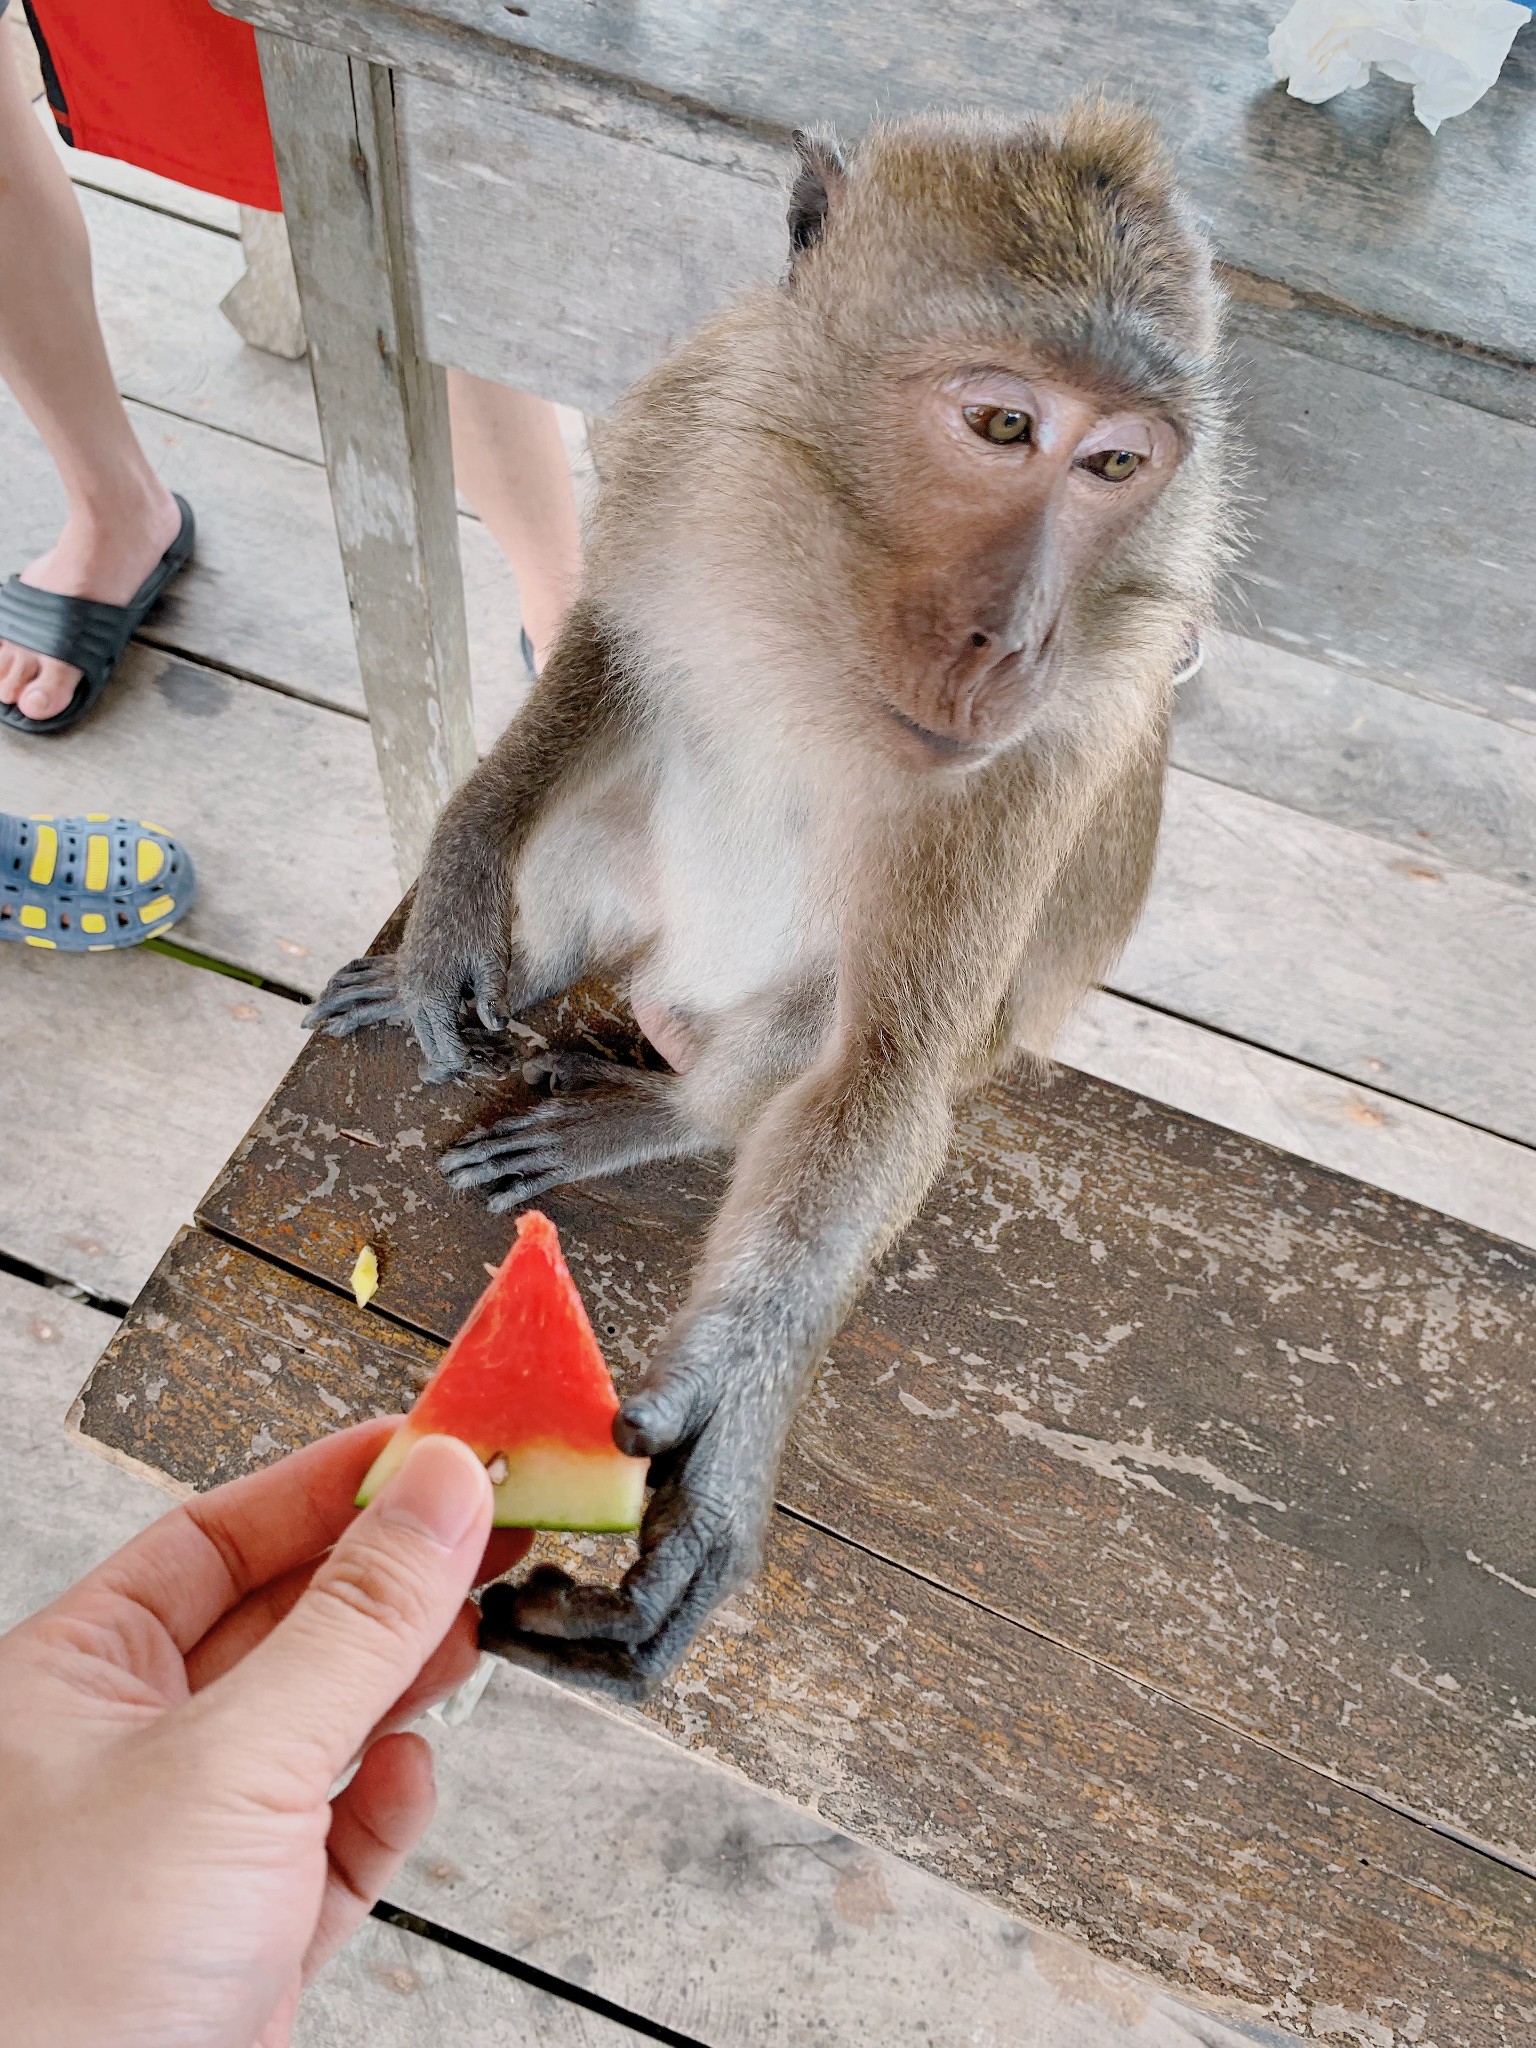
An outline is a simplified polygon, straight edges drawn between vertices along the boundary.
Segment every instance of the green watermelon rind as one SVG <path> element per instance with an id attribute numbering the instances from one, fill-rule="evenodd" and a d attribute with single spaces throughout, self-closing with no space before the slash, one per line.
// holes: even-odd
<path id="1" fill-rule="evenodd" d="M 572 1533 L 626 1533 L 640 1527 L 649 1460 L 625 1456 L 618 1448 L 578 1452 L 559 1443 L 534 1443 L 503 1453 L 509 1464 L 508 1476 L 494 1488 L 493 1527 L 512 1527 Z M 354 1503 L 360 1508 L 367 1506 L 404 1463 L 412 1447 L 424 1434 L 405 1422 L 390 1439 L 365 1476 Z M 497 1453 L 473 1446 L 488 1464 Z"/>

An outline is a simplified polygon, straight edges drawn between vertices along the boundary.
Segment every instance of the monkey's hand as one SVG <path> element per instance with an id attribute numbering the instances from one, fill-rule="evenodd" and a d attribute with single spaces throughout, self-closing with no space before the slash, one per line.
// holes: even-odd
<path id="1" fill-rule="evenodd" d="M 666 1359 L 654 1362 L 641 1388 L 622 1405 L 613 1430 L 617 1444 L 631 1454 L 653 1456 L 656 1485 L 640 1535 L 640 1556 L 617 1590 L 581 1585 L 555 1566 L 539 1567 L 523 1585 L 489 1587 L 483 1604 L 482 1643 L 522 1663 L 630 1700 L 643 1699 L 681 1659 L 711 1610 L 748 1580 L 758 1565 L 773 1500 L 773 1485 L 784 1432 L 761 1383 L 737 1376 L 725 1387 L 721 1351 L 706 1352 L 703 1326 L 695 1325 Z"/>
<path id="2" fill-rule="evenodd" d="M 462 1010 L 470 1003 L 487 1032 L 505 1031 L 512 1010 L 529 996 L 511 935 L 511 906 L 501 864 L 472 847 L 454 849 L 450 836 L 455 820 L 447 819 L 430 846 L 399 952 L 356 959 L 337 971 L 303 1020 L 305 1026 L 340 1038 L 377 1022 L 412 1028 L 425 1056 L 421 1071 L 424 1081 L 439 1082 L 464 1069 L 471 1059 L 459 1027 Z"/>

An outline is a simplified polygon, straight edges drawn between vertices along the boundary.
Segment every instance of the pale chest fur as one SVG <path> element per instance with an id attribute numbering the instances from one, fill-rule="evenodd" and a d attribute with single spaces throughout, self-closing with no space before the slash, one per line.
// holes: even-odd
<path id="1" fill-rule="evenodd" d="M 829 794 L 791 773 L 776 771 L 760 747 L 713 745 L 678 734 L 659 751 L 616 761 L 599 781 L 555 804 L 529 843 L 518 877 L 519 939 L 538 965 L 562 971 L 574 964 L 632 963 L 631 999 L 643 1022 L 669 1017 L 709 1021 L 778 986 L 791 984 L 836 957 L 838 918 L 830 875 L 838 870 Z"/>

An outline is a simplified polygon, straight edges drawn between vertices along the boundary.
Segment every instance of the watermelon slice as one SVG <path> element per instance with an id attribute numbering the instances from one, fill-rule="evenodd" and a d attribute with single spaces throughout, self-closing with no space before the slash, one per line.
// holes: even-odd
<path id="1" fill-rule="evenodd" d="M 541 1214 L 529 1211 L 518 1218 L 516 1240 L 407 1417 L 369 1470 L 356 1501 L 364 1507 L 403 1464 L 414 1442 L 426 1434 L 449 1434 L 467 1442 L 486 1463 L 495 1488 L 495 1526 L 593 1532 L 631 1530 L 640 1524 L 648 1459 L 624 1456 L 612 1441 L 612 1423 L 620 1402 L 560 1248 L 555 1226 Z"/>

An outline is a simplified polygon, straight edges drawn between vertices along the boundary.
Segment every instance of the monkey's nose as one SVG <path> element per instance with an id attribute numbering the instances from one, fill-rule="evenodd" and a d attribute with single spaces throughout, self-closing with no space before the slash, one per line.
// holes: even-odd
<path id="1" fill-rule="evenodd" d="M 953 680 L 974 703 L 994 682 L 1002 682 L 1022 665 L 1029 663 L 1035 655 L 1027 636 L 997 632 L 978 626 L 972 629 L 956 652 L 951 669 Z"/>

